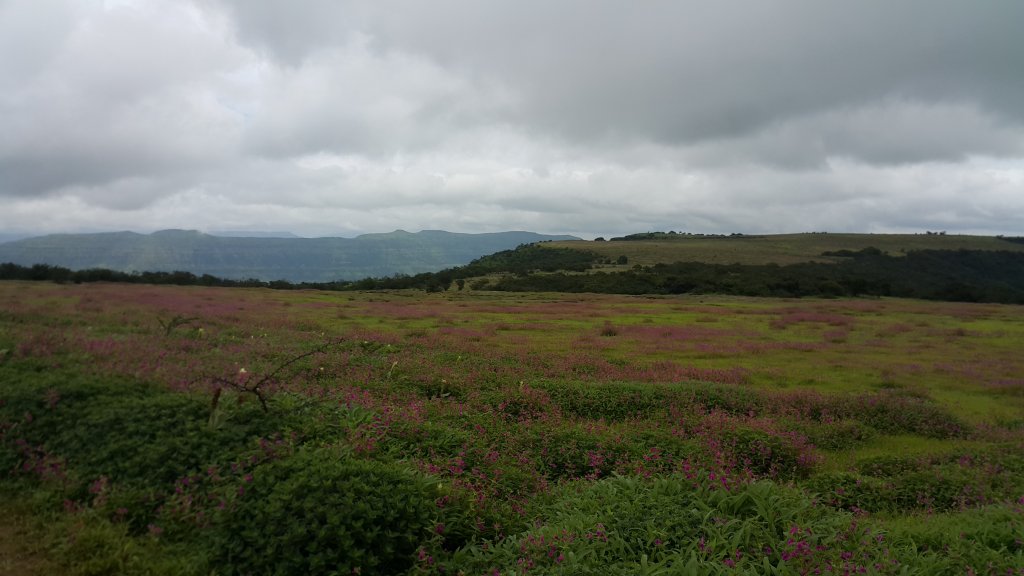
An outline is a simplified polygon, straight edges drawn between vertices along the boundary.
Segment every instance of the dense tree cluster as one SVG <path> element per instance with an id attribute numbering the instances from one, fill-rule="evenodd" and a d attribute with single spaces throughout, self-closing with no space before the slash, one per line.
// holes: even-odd
<path id="1" fill-rule="evenodd" d="M 902 257 L 887 256 L 872 248 L 853 253 L 849 260 L 835 264 L 810 262 L 783 266 L 776 264 L 752 265 L 731 264 L 727 265 L 692 262 L 654 265 L 617 273 L 570 274 L 562 273 L 504 278 L 491 286 L 495 290 L 621 293 L 630 294 L 659 294 L 710 293 L 755 296 L 795 297 L 886 296 L 957 301 L 1024 303 L 1024 253 L 1004 251 L 932 250 L 913 251 Z"/>
<path id="2" fill-rule="evenodd" d="M 370 278 L 350 283 L 349 287 L 353 289 L 395 289 L 418 288 L 430 291 L 446 289 L 457 281 L 500 273 L 524 277 L 537 272 L 545 273 L 558 271 L 583 272 L 587 270 L 600 258 L 592 252 L 563 248 L 551 248 L 528 244 L 512 250 L 505 250 L 475 260 L 466 265 L 447 269 L 434 273 L 425 273 L 412 276 L 399 276 L 384 278 Z"/>
<path id="3" fill-rule="evenodd" d="M 74 271 L 64 267 L 45 264 L 36 264 L 29 267 L 11 263 L 2 263 L 0 267 L 0 280 L 22 280 L 51 281 L 59 283 L 119 282 L 128 283 L 183 285 L 234 286 L 266 286 L 271 283 L 254 280 L 227 280 L 206 274 L 199 276 L 186 271 L 128 273 L 99 268 Z"/>

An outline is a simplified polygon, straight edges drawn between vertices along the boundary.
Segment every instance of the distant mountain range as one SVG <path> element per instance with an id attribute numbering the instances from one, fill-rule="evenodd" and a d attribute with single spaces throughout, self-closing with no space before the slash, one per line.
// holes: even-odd
<path id="1" fill-rule="evenodd" d="M 476 258 L 523 244 L 546 241 L 579 239 L 568 235 L 546 235 L 520 231 L 474 234 L 429 230 L 413 233 L 400 230 L 389 233 L 361 235 L 355 238 L 227 237 L 186 230 L 165 230 L 146 235 L 130 232 L 46 235 L 0 243 L 0 261 L 24 265 L 47 264 L 76 270 L 102 268 L 126 272 L 186 271 L 197 275 L 208 274 L 227 279 L 287 280 L 294 282 L 325 282 L 428 272 L 465 264 Z"/>
<path id="2" fill-rule="evenodd" d="M 285 231 L 264 231 L 227 230 L 223 231 L 208 231 L 208 235 L 223 237 L 238 237 L 261 238 L 301 238 L 301 236 Z"/>

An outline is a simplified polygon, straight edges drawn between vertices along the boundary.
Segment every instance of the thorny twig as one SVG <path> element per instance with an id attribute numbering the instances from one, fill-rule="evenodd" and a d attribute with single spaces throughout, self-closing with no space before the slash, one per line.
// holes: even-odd
<path id="1" fill-rule="evenodd" d="M 255 395 L 259 401 L 265 414 L 269 411 L 263 386 L 273 381 L 278 374 L 296 362 L 324 351 L 341 342 L 330 342 L 291 358 L 279 365 L 272 371 L 264 376 L 254 383 L 232 381 L 222 377 L 216 376 L 212 378 L 213 383 L 220 385 L 215 391 L 211 407 L 211 414 L 216 411 L 222 389 L 226 387 L 241 393 L 249 393 Z"/>
<path id="2" fill-rule="evenodd" d="M 157 317 L 157 320 L 164 330 L 165 336 L 169 336 L 179 326 L 190 324 L 200 319 L 197 317 L 188 317 L 178 314 L 166 322 L 163 318 Z"/>

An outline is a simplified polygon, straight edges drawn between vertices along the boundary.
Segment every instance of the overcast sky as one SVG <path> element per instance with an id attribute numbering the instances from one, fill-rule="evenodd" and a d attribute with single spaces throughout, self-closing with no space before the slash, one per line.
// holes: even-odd
<path id="1" fill-rule="evenodd" d="M 1018 0 L 698 1 L 509 0 L 351 1 L 331 0 L 0 0 L 0 233 L 185 229 L 286 231 L 308 236 L 428 229 L 474 232 L 523 230 L 594 237 L 655 230 L 762 233 L 826 231 L 1024 234 L 1024 3 Z"/>

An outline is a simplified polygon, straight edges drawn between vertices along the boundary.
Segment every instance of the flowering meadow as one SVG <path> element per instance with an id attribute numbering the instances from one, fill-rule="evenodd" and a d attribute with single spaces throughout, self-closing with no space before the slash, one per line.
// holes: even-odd
<path id="1" fill-rule="evenodd" d="M 5 282 L 0 285 L 0 483 L 5 510 L 37 518 L 48 555 L 71 574 L 1024 574 L 1024 307 L 884 299 L 765 299 L 706 296 L 646 297 L 457 291 L 337 292 L 102 284 L 83 285 Z"/>

